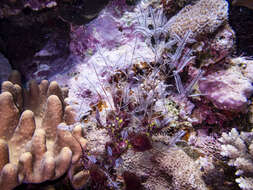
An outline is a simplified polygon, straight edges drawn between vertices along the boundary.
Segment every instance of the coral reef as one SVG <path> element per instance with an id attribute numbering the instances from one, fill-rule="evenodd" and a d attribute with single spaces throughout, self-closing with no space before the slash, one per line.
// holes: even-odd
<path id="1" fill-rule="evenodd" d="M 15 70 L 2 85 L 0 99 L 0 183 L 6 190 L 17 189 L 32 189 L 42 184 L 42 189 L 59 188 L 55 185 L 59 183 L 69 189 L 169 189 L 173 190 L 212 189 L 222 190 L 233 189 L 252 189 L 252 132 L 238 132 L 234 129 L 228 134 L 224 133 L 218 142 L 221 133 L 238 125 L 238 129 L 249 130 L 253 122 L 253 107 L 250 103 L 253 93 L 252 60 L 248 57 L 230 58 L 235 49 L 236 36 L 228 23 L 228 2 L 224 0 L 179 0 L 175 1 L 167 0 L 156 1 L 152 0 L 135 1 L 127 0 L 103 0 L 25 1 L 14 1 L 4 0 L 0 7 L 0 49 L 14 68 L 20 70 L 25 80 Z M 0 58 L 4 64 L 0 68 L 10 68 L 5 58 Z M 6 80 L 8 72 L 0 73 L 0 80 Z M 241 177 L 235 180 L 234 169 Z M 229 167 L 224 161 L 229 160 Z M 243 128 L 245 122 L 250 123 Z M 26 83 L 27 88 L 21 86 Z"/>
<path id="2" fill-rule="evenodd" d="M 221 138 L 218 140 L 220 140 L 222 144 L 221 149 L 221 155 L 229 158 L 229 160 L 228 165 L 236 167 L 237 171 L 236 171 L 235 175 L 240 176 L 240 177 L 236 179 L 236 181 L 239 185 L 241 189 L 246 190 L 252 190 L 253 188 L 253 180 L 252 176 L 253 172 L 253 149 L 252 151 L 253 145 L 253 133 L 251 132 L 243 132 L 239 133 L 234 127 L 229 133 L 223 133 Z"/>
<path id="3" fill-rule="evenodd" d="M 21 78 L 16 71 L 11 76 L 12 81 L 3 82 L 2 87 L 2 92 L 0 96 L 0 110 L 1 130 L 0 134 L 1 140 L 1 172 L 0 183 L 6 189 L 12 189 L 16 186 L 22 183 L 40 183 L 49 180 L 53 180 L 58 178 L 68 171 L 71 166 L 79 161 L 82 152 L 82 148 L 86 142 L 82 137 L 82 127 L 76 126 L 72 133 L 57 128 L 60 123 L 65 122 L 68 124 L 73 124 L 74 114 L 69 106 L 64 105 L 63 101 L 67 94 L 66 89 L 62 91 L 56 82 L 42 81 L 38 86 L 35 81 L 31 81 L 29 85 L 29 90 L 23 89 L 18 85 L 22 82 L 17 80 Z M 76 183 L 74 178 L 73 183 Z"/>

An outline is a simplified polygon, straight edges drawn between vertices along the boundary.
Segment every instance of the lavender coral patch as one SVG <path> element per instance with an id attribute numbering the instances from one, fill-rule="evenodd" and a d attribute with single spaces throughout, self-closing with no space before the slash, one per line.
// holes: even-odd
<path id="1" fill-rule="evenodd" d="M 86 53 L 90 54 L 96 51 L 96 47 L 98 44 L 103 47 L 106 47 L 110 49 L 114 48 L 114 47 L 126 44 L 129 40 L 134 38 L 134 34 L 131 34 L 133 30 L 131 27 L 126 27 L 121 24 L 116 18 L 111 15 L 111 9 L 108 8 L 101 13 L 98 18 L 93 21 L 86 26 L 72 27 L 71 36 L 70 49 L 75 55 L 85 56 Z"/>
<path id="2" fill-rule="evenodd" d="M 199 82 L 199 86 L 201 93 L 206 95 L 205 97 L 209 100 L 219 109 L 223 110 L 227 110 L 237 112 L 241 112 L 239 111 L 245 112 L 247 108 L 248 103 L 248 99 L 253 92 L 253 88 L 250 81 L 245 77 L 235 68 L 231 68 L 227 70 L 223 70 L 209 74 L 204 78 L 206 79 Z"/>

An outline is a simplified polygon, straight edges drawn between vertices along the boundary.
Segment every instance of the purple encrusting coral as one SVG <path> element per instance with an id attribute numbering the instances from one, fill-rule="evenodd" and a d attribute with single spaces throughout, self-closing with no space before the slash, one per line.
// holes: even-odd
<path id="1" fill-rule="evenodd" d="M 219 70 L 213 73 L 208 74 L 205 78 L 205 80 L 201 80 L 199 86 L 201 93 L 205 94 L 206 98 L 212 102 L 218 109 L 224 110 L 228 110 L 232 112 L 243 112 L 247 111 L 248 99 L 253 93 L 253 87 L 250 80 L 242 75 L 241 72 L 233 68 L 229 69 Z"/>
<path id="2" fill-rule="evenodd" d="M 100 45 L 101 47 L 105 47 L 109 49 L 125 44 L 134 38 L 133 31 L 133 27 L 128 27 L 124 26 L 122 22 L 120 22 L 114 17 L 112 15 L 109 11 L 110 9 L 106 10 L 96 19 L 90 23 L 86 26 L 79 26 L 75 28 L 74 25 L 71 29 L 71 36 L 70 49 L 75 55 L 84 56 L 88 54 L 92 54 L 96 51 L 96 46 Z"/>

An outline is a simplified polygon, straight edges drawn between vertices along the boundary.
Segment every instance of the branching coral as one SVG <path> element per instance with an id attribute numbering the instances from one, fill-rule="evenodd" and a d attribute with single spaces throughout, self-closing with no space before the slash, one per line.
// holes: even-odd
<path id="1" fill-rule="evenodd" d="M 221 143 L 223 144 L 221 147 L 221 155 L 229 158 L 229 160 L 228 165 L 236 167 L 237 170 L 235 174 L 240 177 L 236 179 L 236 181 L 243 190 L 252 190 L 253 188 L 253 177 L 252 179 L 253 171 L 253 133 L 251 132 L 243 132 L 239 133 L 234 127 L 229 133 L 223 133 L 221 138 L 220 139 Z"/>
<path id="2" fill-rule="evenodd" d="M 42 81 L 38 86 L 35 81 L 30 81 L 29 90 L 23 89 L 17 84 L 21 83 L 18 73 L 15 71 L 11 78 L 12 82 L 7 81 L 2 84 L 2 92 L 0 96 L 0 121 L 1 155 L 2 159 L 0 168 L 1 168 L 0 184 L 7 189 L 11 189 L 22 183 L 40 183 L 49 180 L 53 180 L 62 176 L 73 165 L 80 159 L 82 149 L 76 139 L 80 142 L 82 147 L 85 146 L 86 141 L 82 137 L 82 131 L 80 126 L 76 126 L 72 134 L 57 128 L 60 123 L 65 122 L 68 124 L 73 124 L 73 113 L 71 107 L 65 106 L 63 101 L 67 94 L 61 89 L 56 82 Z"/>

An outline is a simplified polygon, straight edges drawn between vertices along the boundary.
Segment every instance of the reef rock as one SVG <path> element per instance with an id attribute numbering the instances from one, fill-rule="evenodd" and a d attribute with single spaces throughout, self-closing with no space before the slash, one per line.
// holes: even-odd
<path id="1" fill-rule="evenodd" d="M 253 60 L 251 58 L 243 57 L 236 57 L 238 58 L 234 58 L 230 60 L 231 64 L 239 67 L 239 68 L 244 76 L 248 78 L 252 83 L 253 81 Z"/>
<path id="2" fill-rule="evenodd" d="M 199 85 L 200 92 L 205 95 L 205 97 L 213 103 L 215 107 L 222 110 L 226 110 L 234 112 L 245 112 L 248 104 L 248 99 L 253 92 L 253 88 L 249 79 L 243 76 L 243 75 L 237 67 L 231 67 L 228 69 L 223 69 L 206 75 L 204 79 L 200 80 Z"/>

